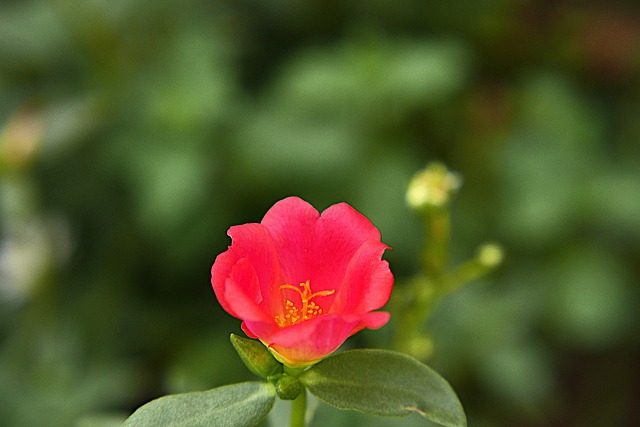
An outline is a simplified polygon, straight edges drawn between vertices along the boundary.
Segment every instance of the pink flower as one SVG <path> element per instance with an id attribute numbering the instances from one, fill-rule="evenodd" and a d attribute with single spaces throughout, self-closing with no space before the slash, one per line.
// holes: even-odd
<path id="1" fill-rule="evenodd" d="M 336 350 L 348 337 L 365 328 L 377 329 L 389 321 L 389 313 L 376 311 L 389 300 L 394 280 L 387 261 L 380 260 L 388 246 L 381 242 L 379 230 L 365 217 L 346 203 L 334 204 L 321 214 L 308 203 L 297 197 L 290 197 L 276 203 L 266 214 L 261 222 L 233 226 L 227 231 L 233 242 L 227 251 L 217 256 L 211 271 L 213 289 L 221 305 L 227 312 L 243 321 L 242 328 L 249 337 L 260 339 L 279 361 L 289 366 L 307 366 L 315 363 Z"/>

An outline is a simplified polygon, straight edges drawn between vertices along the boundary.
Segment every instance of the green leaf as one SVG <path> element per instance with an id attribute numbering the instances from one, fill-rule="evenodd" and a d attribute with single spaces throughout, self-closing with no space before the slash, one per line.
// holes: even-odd
<path id="1" fill-rule="evenodd" d="M 379 416 L 404 416 L 416 412 L 431 421 L 447 427 L 466 427 L 466 418 L 462 406 L 455 393 L 447 382 L 429 367 L 404 354 L 383 350 L 351 350 L 327 358 L 309 369 L 299 376 L 300 381 L 306 386 L 311 393 L 327 403 L 339 409 L 352 409 Z"/>
<path id="2" fill-rule="evenodd" d="M 276 396 L 275 388 L 271 383 L 263 382 L 246 382 L 222 387 L 206 391 L 165 396 L 152 401 L 137 409 L 124 423 L 122 427 L 161 427 L 165 426 L 178 427 L 208 427 L 212 426 L 225 427 L 247 427 L 257 425 L 269 412 L 273 406 Z"/>

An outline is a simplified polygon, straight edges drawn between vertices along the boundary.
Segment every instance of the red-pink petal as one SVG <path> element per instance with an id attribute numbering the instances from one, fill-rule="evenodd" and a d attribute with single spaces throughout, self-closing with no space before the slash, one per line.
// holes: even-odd
<path id="1" fill-rule="evenodd" d="M 364 313 L 381 308 L 390 298 L 394 280 L 387 261 L 381 260 L 383 252 L 388 248 L 385 244 L 378 241 L 368 241 L 363 244 L 351 258 L 346 272 L 336 294 L 333 304 L 330 309 L 330 313 Z"/>
<path id="2" fill-rule="evenodd" d="M 217 256 L 211 270 L 211 283 L 216 296 L 223 309 L 235 317 L 239 317 L 232 310 L 225 297 L 225 289 L 227 285 L 227 280 L 230 276 L 232 268 L 238 260 L 238 256 L 230 250 L 222 253 Z"/>
<path id="3" fill-rule="evenodd" d="M 255 334 L 247 327 L 246 322 L 242 322 L 241 327 L 241 328 L 249 338 L 255 339 L 259 337 Z"/>
<path id="4" fill-rule="evenodd" d="M 232 239 L 232 244 L 227 251 L 219 255 L 212 266 L 211 275 L 211 282 L 215 293 L 223 308 L 231 314 L 235 315 L 226 296 L 227 279 L 231 277 L 234 266 L 242 259 L 246 259 L 253 269 L 259 286 L 259 294 L 255 288 L 255 283 L 247 280 L 233 281 L 238 286 L 245 289 L 245 293 L 253 296 L 253 301 L 264 305 L 266 310 L 270 310 L 281 303 L 279 297 L 277 301 L 272 300 L 279 290 L 279 267 L 276 249 L 269 231 L 260 224 L 253 223 L 230 227 L 228 234 Z"/>
<path id="5" fill-rule="evenodd" d="M 280 266 L 281 281 L 285 283 L 296 285 L 310 279 L 309 275 L 313 270 L 314 261 L 312 253 L 315 244 L 314 237 L 315 224 L 319 216 L 319 212 L 308 203 L 297 197 L 288 197 L 276 203 L 265 215 L 261 222 L 270 232 L 277 250 Z"/>
<path id="6" fill-rule="evenodd" d="M 267 319 L 263 321 L 256 321 L 248 320 L 242 323 L 242 327 L 243 331 L 248 335 L 254 337 L 258 337 L 263 341 L 267 338 L 272 336 L 280 329 L 277 325 L 273 319 Z"/>
<path id="7" fill-rule="evenodd" d="M 280 328 L 269 322 L 244 322 L 242 326 L 246 334 L 253 338 L 257 337 L 277 353 L 282 361 L 290 365 L 308 365 L 318 361 L 337 350 L 347 338 L 365 328 L 376 329 L 386 324 L 391 316 L 386 312 L 373 312 L 360 315 L 330 315 L 319 317 L 285 328 Z"/>
<path id="8" fill-rule="evenodd" d="M 290 327 L 282 328 L 268 338 L 268 346 L 279 354 L 286 363 L 294 365 L 305 365 L 314 363 L 332 353 L 340 347 L 358 325 L 358 320 L 346 321 L 341 317 L 329 315 L 312 319 Z"/>
<path id="9" fill-rule="evenodd" d="M 319 226 L 317 233 L 345 246 L 350 248 L 351 252 L 366 240 L 380 240 L 380 232 L 370 221 L 370 220 L 348 204 L 343 202 L 331 206 L 322 212 Z"/>
<path id="10" fill-rule="evenodd" d="M 259 287 L 257 276 L 253 267 L 247 259 L 243 258 L 236 263 L 232 270 L 231 276 L 226 281 L 224 292 L 224 299 L 230 309 L 229 313 L 243 320 L 266 321 L 270 320 L 269 316 L 259 305 L 262 301 L 261 293 Z"/>
<path id="11" fill-rule="evenodd" d="M 358 324 L 354 329 L 351 334 L 352 335 L 356 333 L 365 328 L 370 329 L 378 329 L 383 326 L 389 321 L 390 317 L 390 313 L 386 312 L 370 312 L 361 317 Z"/>
<path id="12" fill-rule="evenodd" d="M 313 272 L 312 281 L 318 289 L 334 289 L 338 291 L 337 287 L 342 281 L 352 258 L 364 243 L 371 240 L 380 242 L 380 231 L 364 216 L 346 203 L 339 203 L 330 207 L 323 212 L 316 225 L 315 236 L 316 245 L 313 253 L 315 264 Z"/>
<path id="13" fill-rule="evenodd" d="M 295 285 L 310 280 L 313 291 L 334 289 L 341 282 L 351 259 L 361 245 L 368 240 L 380 240 L 379 230 L 364 216 L 346 203 L 339 203 L 328 208 L 321 215 L 308 203 L 296 197 L 290 197 L 276 203 L 267 213 L 261 223 L 267 227 L 273 236 L 281 264 L 281 278 L 284 283 Z M 333 297 L 329 297 L 327 301 L 331 303 Z"/>

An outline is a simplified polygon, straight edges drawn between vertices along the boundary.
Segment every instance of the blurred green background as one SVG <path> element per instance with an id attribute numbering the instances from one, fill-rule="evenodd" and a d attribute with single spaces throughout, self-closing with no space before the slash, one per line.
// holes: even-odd
<path id="1" fill-rule="evenodd" d="M 497 272 L 444 300 L 429 325 L 437 347 L 431 364 L 451 382 L 466 408 L 470 426 L 633 426 L 640 420 L 640 335 L 638 328 L 640 249 L 640 12 L 635 1 L 461 0 L 457 1 L 357 0 L 154 0 L 3 0 L 0 5 L 0 424 L 4 426 L 117 426 L 135 407 L 162 394 L 206 389 L 253 378 L 234 353 L 227 336 L 240 332 L 239 322 L 221 310 L 209 285 L 209 269 L 216 255 L 226 249 L 228 226 L 258 220 L 277 199 L 299 194 L 321 210 L 338 201 L 348 201 L 380 227 L 398 287 L 417 272 L 422 225 L 404 204 L 404 192 L 412 174 L 430 161 L 439 160 L 464 176 L 463 186 L 453 205 L 453 260 L 467 259 L 481 242 L 494 239 L 504 246 L 507 260 Z M 425 425 L 416 415 L 400 421 L 335 410 L 320 404 L 314 426 Z M 394 324 L 376 332 L 363 332 L 348 342 L 350 346 L 384 346 Z"/>

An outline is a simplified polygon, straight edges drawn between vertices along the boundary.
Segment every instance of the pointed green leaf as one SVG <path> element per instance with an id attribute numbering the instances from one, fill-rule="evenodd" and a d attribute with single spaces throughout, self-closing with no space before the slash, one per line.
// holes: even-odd
<path id="1" fill-rule="evenodd" d="M 312 394 L 329 404 L 340 409 L 351 409 L 381 416 L 404 416 L 414 412 L 445 427 L 466 427 L 466 418 L 462 406 L 455 393 L 447 382 L 429 367 L 404 354 L 383 350 L 350 350 L 325 359 L 309 369 L 298 377 Z"/>
<path id="2" fill-rule="evenodd" d="M 122 427 L 208 427 L 212 426 L 225 427 L 247 427 L 257 425 L 270 411 L 275 401 L 276 395 L 275 388 L 271 383 L 263 382 L 247 382 L 221 387 L 206 391 L 165 396 L 152 401 L 137 409 L 124 423 Z"/>

